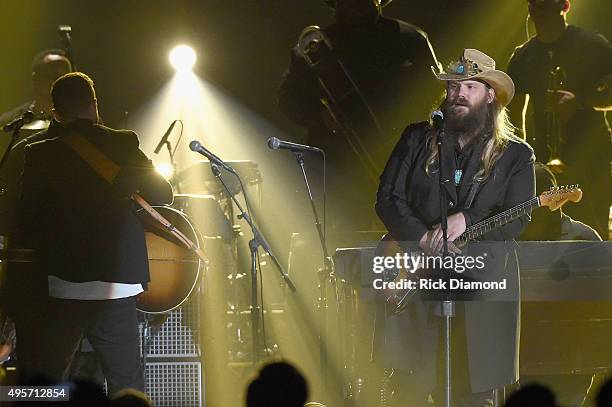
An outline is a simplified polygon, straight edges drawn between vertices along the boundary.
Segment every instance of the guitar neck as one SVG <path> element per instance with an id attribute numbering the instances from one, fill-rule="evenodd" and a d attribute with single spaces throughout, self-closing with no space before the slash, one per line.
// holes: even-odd
<path id="1" fill-rule="evenodd" d="M 515 220 L 531 212 L 531 210 L 541 206 L 539 197 L 537 196 L 529 200 L 488 218 L 468 227 L 465 232 L 456 239 L 456 244 L 462 245 L 506 224 Z"/>

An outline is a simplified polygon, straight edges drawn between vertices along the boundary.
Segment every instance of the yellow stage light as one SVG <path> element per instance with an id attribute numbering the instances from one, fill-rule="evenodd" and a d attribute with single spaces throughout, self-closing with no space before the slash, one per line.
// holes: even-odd
<path id="1" fill-rule="evenodd" d="M 174 174 L 174 171 L 173 167 L 169 164 L 163 163 L 159 163 L 161 164 L 155 164 L 155 168 L 157 172 L 167 179 L 171 179 Z"/>
<path id="2" fill-rule="evenodd" d="M 169 55 L 169 60 L 171 64 L 177 72 L 187 72 L 191 71 L 196 61 L 197 57 L 195 51 L 190 47 L 186 45 L 180 45 L 174 48 L 173 48 Z"/>

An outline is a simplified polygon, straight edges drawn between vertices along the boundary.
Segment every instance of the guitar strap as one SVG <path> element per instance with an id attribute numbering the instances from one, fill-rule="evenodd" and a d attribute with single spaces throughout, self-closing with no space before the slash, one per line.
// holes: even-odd
<path id="1" fill-rule="evenodd" d="M 120 171 L 121 167 L 109 158 L 94 145 L 83 137 L 77 134 L 73 133 L 60 138 L 62 141 L 71 148 L 93 169 L 103 178 L 108 182 L 112 184 Z"/>
<path id="2" fill-rule="evenodd" d="M 467 209 L 471 207 L 474 199 L 479 189 L 480 185 L 481 182 L 475 179 L 473 179 L 465 203 L 464 208 Z"/>
<path id="3" fill-rule="evenodd" d="M 121 167 L 109 158 L 93 144 L 79 134 L 73 133 L 60 138 L 68 146 L 90 166 L 97 173 L 108 182 L 112 185 L 120 171 Z M 189 239 L 149 204 L 138 194 L 134 193 L 131 198 L 144 209 L 161 227 L 174 235 L 187 248 L 195 252 L 203 261 L 207 261 L 203 252 Z"/>
<path id="4" fill-rule="evenodd" d="M 476 157 L 480 157 L 484 148 L 483 143 L 473 147 L 473 150 L 468 159 L 468 163 L 462 167 L 464 167 L 463 176 L 465 176 L 472 173 L 472 177 L 467 194 L 462 207 L 466 209 L 470 208 L 482 182 L 476 178 L 480 161 L 475 159 Z M 454 150 L 456 164 L 457 162 L 457 153 L 455 149 Z M 459 188 L 462 193 L 463 189 L 463 185 Z M 459 180 L 461 180 L 461 172 L 459 175 Z M 456 179 L 456 184 L 460 184 L 459 183 Z"/>

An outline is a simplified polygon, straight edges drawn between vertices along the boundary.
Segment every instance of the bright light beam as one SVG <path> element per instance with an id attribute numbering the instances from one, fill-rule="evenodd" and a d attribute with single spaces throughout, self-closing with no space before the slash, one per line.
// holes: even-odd
<path id="1" fill-rule="evenodd" d="M 197 57 L 195 51 L 190 47 L 186 45 L 179 45 L 171 50 L 169 54 L 169 60 L 174 69 L 178 72 L 190 72 L 195 64 Z"/>
<path id="2" fill-rule="evenodd" d="M 165 163 L 159 163 L 161 164 L 156 164 L 154 165 L 157 172 L 162 175 L 165 179 L 169 180 L 173 177 L 174 173 L 174 170 L 171 164 Z"/>

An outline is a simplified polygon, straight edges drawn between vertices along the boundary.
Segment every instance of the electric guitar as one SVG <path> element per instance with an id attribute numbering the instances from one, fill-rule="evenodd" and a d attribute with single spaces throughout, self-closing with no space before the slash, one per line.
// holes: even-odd
<path id="1" fill-rule="evenodd" d="M 570 186 L 556 187 L 522 203 L 470 226 L 458 237 L 453 242 L 458 249 L 464 247 L 467 243 L 480 237 L 487 233 L 531 212 L 532 209 L 545 206 L 554 211 L 560 208 L 569 201 L 578 203 L 582 198 L 582 190 L 577 186 Z M 416 289 L 400 288 L 389 288 L 385 285 L 383 291 L 388 310 L 394 314 L 401 313 L 412 296 L 416 293 Z M 394 257 L 398 254 L 403 254 L 405 250 L 401 246 L 391 234 L 386 234 L 378 245 L 375 251 L 375 256 Z M 397 283 L 415 278 L 415 270 L 408 271 L 404 268 L 398 269 L 386 269 L 384 275 L 384 281 Z"/>

